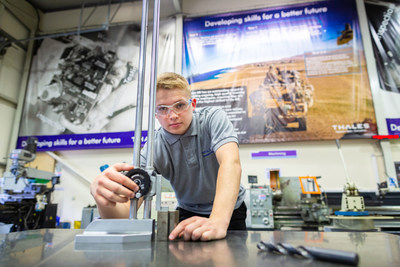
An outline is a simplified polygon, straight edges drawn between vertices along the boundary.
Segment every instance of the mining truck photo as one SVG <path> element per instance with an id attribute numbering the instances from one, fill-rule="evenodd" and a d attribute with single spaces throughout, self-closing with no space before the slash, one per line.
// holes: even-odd
<path id="1" fill-rule="evenodd" d="M 274 68 L 271 65 L 266 73 L 264 81 L 260 84 L 258 89 L 252 92 L 249 96 L 250 103 L 252 108 L 250 119 L 253 134 L 268 134 L 276 132 L 295 131 L 307 131 L 307 121 L 306 117 L 308 109 L 313 105 L 313 99 L 314 87 L 301 79 L 298 70 L 282 70 L 278 67 Z"/>

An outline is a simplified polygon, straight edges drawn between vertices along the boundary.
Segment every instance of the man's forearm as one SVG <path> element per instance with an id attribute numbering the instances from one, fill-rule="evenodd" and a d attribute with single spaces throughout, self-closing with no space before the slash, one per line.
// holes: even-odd
<path id="1" fill-rule="evenodd" d="M 240 162 L 236 161 L 231 163 L 226 162 L 220 165 L 217 182 L 216 193 L 215 197 L 212 211 L 210 217 L 211 219 L 215 219 L 224 222 L 227 228 L 228 227 L 237 199 L 240 185 L 241 169 Z"/>

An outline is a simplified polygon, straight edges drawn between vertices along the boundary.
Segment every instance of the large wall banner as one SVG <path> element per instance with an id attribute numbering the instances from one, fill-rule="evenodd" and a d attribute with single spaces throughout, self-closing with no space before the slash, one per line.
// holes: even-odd
<path id="1" fill-rule="evenodd" d="M 69 36 L 58 38 L 47 38 L 38 43 L 33 60 L 21 123 L 17 147 L 21 147 L 26 139 L 30 136 L 38 136 L 38 150 L 59 150 L 132 147 L 134 132 L 136 108 L 137 86 L 137 79 L 140 38 L 140 26 L 136 25 L 112 26 L 106 31 Z M 160 30 L 159 71 L 163 71 L 173 69 L 175 40 L 175 25 L 174 20 L 160 23 Z M 144 122 L 148 121 L 148 99 L 145 99 Z M 147 131 L 143 131 L 142 141 L 146 141 Z M 147 130 L 146 123 L 142 129 Z M 148 91 L 148 80 L 145 87 Z M 146 70 L 150 69 L 149 63 Z M 143 95 L 148 97 L 148 92 Z"/>
<path id="2" fill-rule="evenodd" d="M 400 4 L 389 3 L 388 1 L 379 1 L 375 2 L 368 2 L 365 4 L 368 18 L 376 62 L 382 97 L 385 104 L 384 111 L 389 134 L 400 134 L 400 47 Z"/>
<path id="3" fill-rule="evenodd" d="M 377 132 L 371 93 L 368 78 L 355 0 L 329 0 L 256 10 L 185 19 L 183 32 L 184 36 L 183 73 L 188 79 L 193 90 L 193 97 L 198 98 L 198 106 L 215 106 L 223 108 L 233 122 L 241 143 L 255 143 L 306 140 L 325 140 L 343 138 L 369 138 Z"/>

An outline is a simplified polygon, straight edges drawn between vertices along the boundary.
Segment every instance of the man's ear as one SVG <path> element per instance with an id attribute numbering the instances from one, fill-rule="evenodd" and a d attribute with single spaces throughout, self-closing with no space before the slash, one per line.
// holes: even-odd
<path id="1" fill-rule="evenodd" d="M 197 101 L 195 98 L 193 98 L 191 104 L 193 108 L 193 111 L 195 109 Z"/>

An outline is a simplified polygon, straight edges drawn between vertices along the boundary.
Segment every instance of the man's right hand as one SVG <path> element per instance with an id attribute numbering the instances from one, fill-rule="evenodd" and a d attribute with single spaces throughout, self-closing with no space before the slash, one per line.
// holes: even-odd
<path id="1" fill-rule="evenodd" d="M 118 203 L 127 203 L 130 199 L 134 197 L 135 193 L 140 188 L 129 178 L 120 172 L 123 171 L 128 171 L 134 169 L 134 166 L 124 163 L 117 163 L 110 167 L 105 170 L 96 177 L 92 183 L 90 187 L 90 191 L 96 202 L 102 217 L 108 217 L 102 210 L 106 210 L 109 208 L 115 207 Z M 118 211 L 115 211 L 115 215 L 117 215 Z M 111 217 L 115 217 L 112 214 Z"/>

